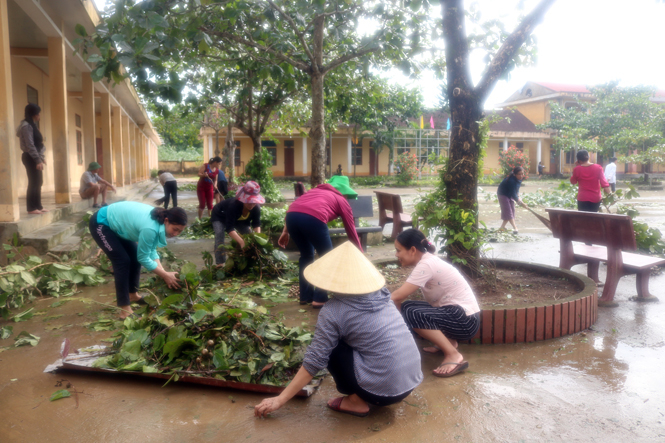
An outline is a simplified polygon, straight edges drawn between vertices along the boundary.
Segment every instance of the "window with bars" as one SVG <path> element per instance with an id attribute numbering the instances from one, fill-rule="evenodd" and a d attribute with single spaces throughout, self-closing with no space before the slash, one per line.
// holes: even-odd
<path id="1" fill-rule="evenodd" d="M 82 126 L 82 120 L 80 115 L 76 114 L 75 115 L 75 125 L 77 128 L 81 128 Z"/>
<path id="2" fill-rule="evenodd" d="M 277 164 L 277 148 L 267 148 L 267 150 L 271 156 L 272 164 L 272 166 L 276 166 Z"/>
<path id="3" fill-rule="evenodd" d="M 235 141 L 236 149 L 235 147 L 234 158 L 234 166 L 236 167 L 240 167 L 241 165 L 241 151 L 240 149 L 241 145 L 240 141 Z"/>
<path id="4" fill-rule="evenodd" d="M 360 148 L 352 148 L 352 165 L 362 165 L 363 155 L 363 150 L 360 146 Z"/>
<path id="5" fill-rule="evenodd" d="M 76 132 L 76 141 L 77 155 L 77 159 L 78 165 L 82 165 L 83 163 L 83 157 L 82 136 L 82 131 L 78 130 Z"/>

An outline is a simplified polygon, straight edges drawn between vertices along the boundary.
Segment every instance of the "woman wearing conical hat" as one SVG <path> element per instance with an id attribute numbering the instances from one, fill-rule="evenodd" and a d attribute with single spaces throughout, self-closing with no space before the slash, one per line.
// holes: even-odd
<path id="1" fill-rule="evenodd" d="M 391 300 L 384 278 L 367 258 L 351 242 L 346 242 L 307 267 L 304 272 L 307 280 L 317 287 L 332 293 L 332 298 L 325 305 L 319 315 L 313 340 L 306 352 L 302 366 L 292 381 L 278 397 L 264 399 L 255 409 L 255 416 L 263 416 L 281 407 L 325 368 L 330 372 L 340 393 L 346 395 L 328 400 L 328 407 L 336 411 L 362 417 L 369 415 L 370 405 L 385 406 L 400 402 L 410 394 L 421 382 L 423 378 L 418 348 L 401 315 Z"/>

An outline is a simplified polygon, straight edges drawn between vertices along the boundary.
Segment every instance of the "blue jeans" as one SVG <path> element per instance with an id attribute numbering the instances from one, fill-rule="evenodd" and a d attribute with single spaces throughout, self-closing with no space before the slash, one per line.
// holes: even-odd
<path id="1" fill-rule="evenodd" d="M 298 247 L 300 253 L 299 268 L 300 301 L 305 302 L 314 302 L 325 303 L 328 299 L 327 292 L 316 288 L 306 281 L 303 274 L 306 267 L 314 261 L 314 255 L 315 251 L 321 257 L 332 249 L 332 243 L 329 234 L 327 225 L 318 219 L 310 215 L 296 212 L 288 212 L 285 220 L 288 233 Z"/>

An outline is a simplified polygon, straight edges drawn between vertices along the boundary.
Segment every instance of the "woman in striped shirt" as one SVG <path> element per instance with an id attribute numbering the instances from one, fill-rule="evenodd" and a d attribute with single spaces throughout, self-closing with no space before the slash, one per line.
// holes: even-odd
<path id="1" fill-rule="evenodd" d="M 325 304 L 319 315 L 313 340 L 307 350 L 301 367 L 292 381 L 278 397 L 264 399 L 255 409 L 255 416 L 263 416 L 280 408 L 322 370 L 327 368 L 335 381 L 338 391 L 346 396 L 331 399 L 327 406 L 335 411 L 363 417 L 368 415 L 371 404 L 377 406 L 385 406 L 403 401 L 423 379 L 419 353 L 414 340 L 398 310 L 392 302 L 383 277 L 367 258 L 349 241 L 333 250 L 306 268 L 304 277 L 316 287 L 333 293 L 333 298 Z"/>
<path id="2" fill-rule="evenodd" d="M 438 377 L 449 377 L 465 370 L 469 366 L 457 348 L 457 340 L 467 340 L 474 337 L 480 326 L 480 309 L 470 286 L 456 268 L 432 254 L 435 250 L 422 233 L 415 229 L 408 229 L 398 235 L 395 242 L 396 256 L 402 266 L 415 266 L 407 281 L 392 294 L 392 299 L 401 311 L 408 326 L 420 336 L 433 343 L 435 347 L 427 347 L 422 350 L 429 353 L 444 352 L 444 360 L 432 373 Z M 404 301 L 407 297 L 415 292 L 420 287 L 426 301 Z"/>

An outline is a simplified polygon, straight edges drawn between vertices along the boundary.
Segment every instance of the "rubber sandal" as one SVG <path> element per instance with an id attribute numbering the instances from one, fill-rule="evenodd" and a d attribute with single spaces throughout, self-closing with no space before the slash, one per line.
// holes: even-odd
<path id="1" fill-rule="evenodd" d="M 144 297 L 141 297 L 139 300 L 135 301 L 131 301 L 131 304 L 144 305 L 148 305 L 148 304 L 144 299 Z"/>
<path id="2" fill-rule="evenodd" d="M 438 366 L 437 369 L 445 365 L 454 365 L 457 367 L 453 371 L 443 374 L 438 373 L 433 370 L 432 372 L 434 376 L 442 378 L 447 378 L 453 376 L 462 372 L 467 369 L 468 369 L 469 365 L 468 361 L 464 361 L 460 363 L 444 363 Z"/>
<path id="3" fill-rule="evenodd" d="M 333 399 L 331 403 L 327 403 L 327 407 L 335 411 L 359 417 L 365 417 L 369 415 L 369 411 L 364 413 L 354 412 L 356 411 L 345 410 L 341 409 L 341 405 L 345 397 L 339 397 L 334 399 Z"/>

